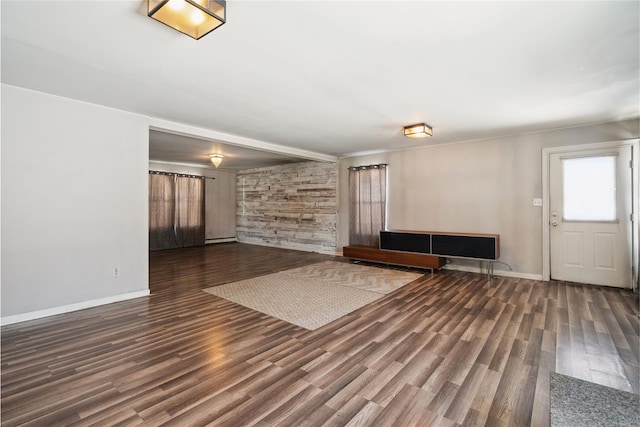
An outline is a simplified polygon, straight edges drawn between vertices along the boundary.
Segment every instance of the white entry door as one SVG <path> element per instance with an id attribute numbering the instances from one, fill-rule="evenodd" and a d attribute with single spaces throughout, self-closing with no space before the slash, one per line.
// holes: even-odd
<path id="1" fill-rule="evenodd" d="M 631 239 L 631 196 L 632 172 L 631 165 L 632 147 L 627 146 L 610 149 L 551 154 L 549 160 L 549 230 L 551 279 L 574 282 L 627 288 L 631 287 L 632 280 L 631 257 L 632 246 Z"/>

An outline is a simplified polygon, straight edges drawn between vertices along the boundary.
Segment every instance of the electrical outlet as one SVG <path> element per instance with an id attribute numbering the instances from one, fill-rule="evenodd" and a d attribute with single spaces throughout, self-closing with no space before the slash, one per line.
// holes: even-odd
<path id="1" fill-rule="evenodd" d="M 116 266 L 113 270 L 113 276 L 114 278 L 118 278 L 120 274 L 118 266 L 117 268 Z"/>
<path id="2" fill-rule="evenodd" d="M 538 198 L 534 198 L 533 201 L 533 206 L 537 207 L 541 207 L 542 205 L 542 199 Z"/>

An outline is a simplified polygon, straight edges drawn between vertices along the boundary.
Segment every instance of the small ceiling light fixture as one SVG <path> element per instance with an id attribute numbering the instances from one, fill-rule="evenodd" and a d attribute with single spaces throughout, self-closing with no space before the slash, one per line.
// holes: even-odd
<path id="1" fill-rule="evenodd" d="M 226 0 L 148 0 L 148 16 L 161 22 L 197 40 L 222 25 L 226 22 Z"/>
<path id="2" fill-rule="evenodd" d="M 219 165 L 220 165 L 224 156 L 220 154 L 214 154 L 210 156 L 210 159 L 213 164 L 217 169 Z"/>
<path id="3" fill-rule="evenodd" d="M 404 127 L 404 136 L 411 138 L 420 138 L 431 137 L 433 134 L 433 128 L 424 123 L 420 123 Z"/>

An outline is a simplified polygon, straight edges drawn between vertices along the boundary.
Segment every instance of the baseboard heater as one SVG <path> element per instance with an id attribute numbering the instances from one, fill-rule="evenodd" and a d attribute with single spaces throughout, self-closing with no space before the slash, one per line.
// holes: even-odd
<path id="1" fill-rule="evenodd" d="M 228 243 L 226 242 L 236 242 L 238 238 L 234 237 L 230 237 L 228 238 L 223 238 L 209 239 L 205 240 L 205 244 Z"/>

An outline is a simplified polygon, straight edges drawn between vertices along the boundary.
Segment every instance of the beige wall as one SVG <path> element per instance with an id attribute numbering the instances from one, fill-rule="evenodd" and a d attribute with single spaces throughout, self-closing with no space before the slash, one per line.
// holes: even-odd
<path id="1" fill-rule="evenodd" d="M 205 189 L 206 193 L 205 198 L 205 210 L 206 214 L 205 231 L 205 240 L 227 239 L 236 237 L 236 171 L 226 171 L 218 170 L 214 181 L 208 180 Z"/>
<path id="2" fill-rule="evenodd" d="M 509 265 L 515 273 L 524 277 L 539 278 L 542 273 L 542 208 L 533 206 L 533 198 L 542 198 L 542 148 L 567 145 L 574 145 L 637 138 L 639 134 L 638 119 L 619 122 L 571 128 L 450 144 L 429 146 L 429 140 L 416 142 L 421 148 L 340 159 L 338 244 L 340 248 L 348 243 L 348 166 L 388 163 L 388 228 L 437 231 L 495 233 L 501 236 L 501 261 Z M 478 266 L 477 262 L 452 259 L 453 265 Z M 505 265 L 497 264 L 494 268 L 509 270 Z"/>

